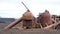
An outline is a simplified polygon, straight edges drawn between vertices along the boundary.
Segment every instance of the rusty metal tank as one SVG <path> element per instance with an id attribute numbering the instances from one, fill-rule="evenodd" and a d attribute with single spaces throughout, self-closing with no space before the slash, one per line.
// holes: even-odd
<path id="1" fill-rule="evenodd" d="M 23 22 L 23 27 L 30 28 L 32 28 L 32 22 L 34 18 L 33 14 L 28 10 L 23 14 L 22 18 Z"/>
<path id="2" fill-rule="evenodd" d="M 48 10 L 45 10 L 45 12 L 40 14 L 38 18 L 38 23 L 41 23 L 42 27 L 44 27 L 48 25 L 52 24 L 52 19 L 51 21 L 52 17 Z"/>

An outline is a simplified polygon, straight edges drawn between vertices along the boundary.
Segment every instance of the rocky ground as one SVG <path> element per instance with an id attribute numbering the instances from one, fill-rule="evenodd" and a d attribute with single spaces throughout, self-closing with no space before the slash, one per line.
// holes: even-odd
<path id="1" fill-rule="evenodd" d="M 60 34 L 60 31 L 59 30 L 49 29 L 31 29 L 21 30 L 15 29 L 3 30 L 5 26 L 6 26 L 10 23 L 0 23 L 0 34 Z"/>

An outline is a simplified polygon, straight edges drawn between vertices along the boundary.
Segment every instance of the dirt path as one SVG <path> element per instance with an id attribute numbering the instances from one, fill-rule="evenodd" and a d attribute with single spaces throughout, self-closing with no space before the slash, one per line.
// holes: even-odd
<path id="1" fill-rule="evenodd" d="M 0 23 L 0 34 L 60 34 L 60 31 L 55 30 L 51 29 L 28 29 L 24 30 L 12 29 L 6 30 L 2 30 L 7 24 L 8 26 L 8 23 L 4 24 L 5 23 Z"/>

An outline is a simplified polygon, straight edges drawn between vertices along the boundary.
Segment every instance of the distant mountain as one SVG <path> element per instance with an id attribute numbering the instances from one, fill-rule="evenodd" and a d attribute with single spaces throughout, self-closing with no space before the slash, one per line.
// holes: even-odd
<path id="1" fill-rule="evenodd" d="M 9 22 L 7 23 L 12 22 L 16 20 L 13 18 L 0 18 L 0 23 L 4 23 Z"/>

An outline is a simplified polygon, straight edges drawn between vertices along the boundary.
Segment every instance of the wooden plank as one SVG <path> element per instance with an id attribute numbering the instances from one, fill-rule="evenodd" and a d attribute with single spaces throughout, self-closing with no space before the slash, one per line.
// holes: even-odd
<path id="1" fill-rule="evenodd" d="M 43 28 L 45 29 L 51 28 L 58 25 L 59 24 L 60 24 L 60 22 L 58 23 L 55 23 L 50 25 L 46 27 Z"/>
<path id="2" fill-rule="evenodd" d="M 20 18 L 16 20 L 4 28 L 5 29 L 10 29 L 11 28 L 20 22 L 21 22 L 21 18 Z"/>

